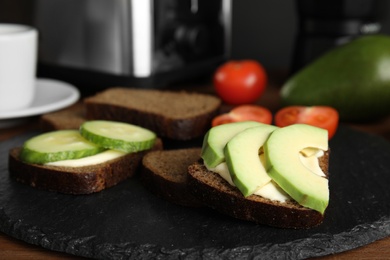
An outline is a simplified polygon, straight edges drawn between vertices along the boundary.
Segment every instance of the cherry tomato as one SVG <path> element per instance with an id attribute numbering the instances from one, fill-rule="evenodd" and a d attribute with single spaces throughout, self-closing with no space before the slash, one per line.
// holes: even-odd
<path id="1" fill-rule="evenodd" d="M 275 125 L 281 127 L 293 124 L 300 123 L 307 124 L 315 126 L 326 129 L 328 132 L 328 139 L 331 139 L 335 133 L 338 126 L 339 116 L 337 110 L 331 107 L 327 106 L 288 106 L 278 111 L 275 116 Z"/>
<path id="2" fill-rule="evenodd" d="M 242 105 L 234 108 L 228 113 L 222 114 L 216 117 L 212 121 L 212 126 L 215 126 L 228 123 L 243 121 L 255 121 L 267 124 L 272 124 L 272 113 L 266 108 L 261 106 L 251 105 Z"/>
<path id="3" fill-rule="evenodd" d="M 233 105 L 237 105 L 253 103 L 255 101 L 262 95 L 266 87 L 267 79 L 267 75 L 265 70 L 259 62 L 252 60 L 243 60 L 241 61 L 228 61 L 219 67 L 214 74 L 213 79 L 214 87 L 217 93 L 224 102 Z"/>

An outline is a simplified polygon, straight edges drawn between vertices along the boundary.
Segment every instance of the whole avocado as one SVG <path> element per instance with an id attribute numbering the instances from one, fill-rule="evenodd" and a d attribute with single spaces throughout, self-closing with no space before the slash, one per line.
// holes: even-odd
<path id="1" fill-rule="evenodd" d="M 282 86 L 281 93 L 282 105 L 305 105 L 309 106 L 318 105 L 324 105 L 331 106 L 338 110 L 340 116 L 340 120 L 347 121 L 364 121 L 377 119 L 390 114 L 390 37 L 385 35 L 372 35 L 368 36 L 362 36 L 348 43 L 334 48 L 318 58 L 313 62 L 302 69 L 294 75 Z"/>

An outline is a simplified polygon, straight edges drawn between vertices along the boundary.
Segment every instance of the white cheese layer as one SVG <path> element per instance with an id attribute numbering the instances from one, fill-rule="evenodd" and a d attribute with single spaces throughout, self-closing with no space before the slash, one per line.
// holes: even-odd
<path id="1" fill-rule="evenodd" d="M 317 149 L 317 152 L 313 153 L 307 156 L 303 150 L 299 155 L 301 161 L 304 166 L 317 175 L 324 177 L 326 176 L 322 170 L 319 165 L 318 158 L 322 157 L 324 154 L 325 153 L 321 150 Z"/>
<path id="2" fill-rule="evenodd" d="M 292 198 L 278 185 L 274 181 L 270 181 L 265 185 L 259 188 L 254 194 L 268 199 L 283 202 Z M 318 158 L 324 155 L 323 151 L 318 149 L 317 148 L 315 152 L 311 147 L 310 150 L 302 151 L 299 156 L 302 162 L 305 166 L 315 174 L 321 176 L 325 176 L 325 175 L 319 166 Z M 235 185 L 232 179 L 228 168 L 226 162 L 222 162 L 222 163 L 218 165 L 214 168 L 208 168 L 208 170 L 212 171 L 217 173 L 231 185 L 235 187 Z M 264 158 L 261 158 L 264 155 L 259 155 L 263 164 L 264 164 Z"/>
<path id="3" fill-rule="evenodd" d="M 110 160 L 118 158 L 122 156 L 126 155 L 126 153 L 121 151 L 111 150 L 107 150 L 100 153 L 90 156 L 82 158 L 76 159 L 65 160 L 53 162 L 46 163 L 45 165 L 57 166 L 68 167 L 76 167 L 89 166 L 98 164 L 106 162 Z"/>
<path id="4" fill-rule="evenodd" d="M 267 183 L 267 184 L 255 191 L 254 195 L 258 195 L 268 199 L 281 201 L 283 202 L 290 198 L 289 197 L 277 184 L 272 181 L 271 181 Z M 217 173 L 231 185 L 235 187 L 235 186 L 234 182 L 233 182 L 228 168 L 226 162 L 222 162 L 222 163 L 218 165 L 214 168 L 209 168 L 208 170 L 212 171 Z"/>

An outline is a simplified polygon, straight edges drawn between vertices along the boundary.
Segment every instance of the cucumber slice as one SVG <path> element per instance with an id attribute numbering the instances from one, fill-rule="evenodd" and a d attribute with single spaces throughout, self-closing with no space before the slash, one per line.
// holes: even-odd
<path id="1" fill-rule="evenodd" d="M 59 130 L 46 133 L 34 137 L 26 141 L 21 152 L 20 157 L 21 160 L 28 163 L 39 164 L 43 164 L 56 161 L 81 158 L 99 153 L 105 149 L 83 138 L 77 130 Z"/>
<path id="2" fill-rule="evenodd" d="M 108 149 L 123 151 L 128 153 L 146 150 L 152 148 L 156 139 L 156 134 L 148 129 L 126 123 L 101 120 L 95 120 L 93 121 L 87 121 L 81 125 L 80 130 L 81 135 L 88 140 L 98 145 Z"/>

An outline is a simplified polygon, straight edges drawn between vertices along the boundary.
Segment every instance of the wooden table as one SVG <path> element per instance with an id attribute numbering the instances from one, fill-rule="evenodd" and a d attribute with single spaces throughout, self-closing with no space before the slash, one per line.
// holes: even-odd
<path id="1" fill-rule="evenodd" d="M 82 257 L 78 257 L 63 253 L 50 251 L 35 245 L 31 245 L 23 241 L 17 240 L 5 234 L 0 233 L 0 259 L 83 259 Z M 338 254 L 319 258 L 320 259 L 390 259 L 390 236 L 366 246 Z M 380 135 L 390 141 L 390 116 L 380 121 L 364 124 L 349 124 L 354 128 L 366 132 Z M 0 129 L 0 142 L 28 131 L 39 129 L 39 117 L 33 118 L 26 124 L 7 129 Z M 274 111 L 279 106 L 278 93 L 279 89 L 271 84 L 262 98 L 257 102 L 261 105 L 267 106 Z M 212 92 L 209 86 L 205 85 L 197 88 L 198 91 L 207 93 Z"/>

